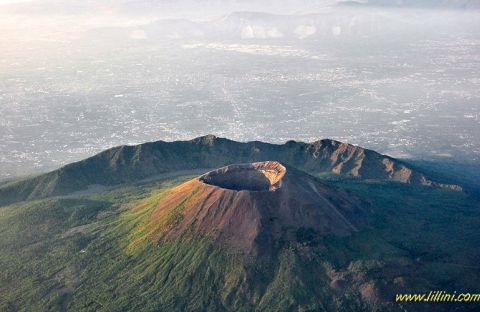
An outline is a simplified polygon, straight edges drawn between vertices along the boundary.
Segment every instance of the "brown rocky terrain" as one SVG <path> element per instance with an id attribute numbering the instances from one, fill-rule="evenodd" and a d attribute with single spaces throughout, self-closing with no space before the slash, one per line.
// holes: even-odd
<path id="1" fill-rule="evenodd" d="M 251 254 L 258 254 L 273 248 L 279 248 L 281 243 L 301 241 L 305 235 L 331 235 L 347 236 L 366 223 L 367 206 L 357 198 L 341 190 L 326 185 L 309 175 L 275 161 L 252 163 L 231 165 L 211 171 L 171 189 L 158 203 L 151 215 L 148 227 L 150 230 L 147 236 L 156 240 L 172 239 L 193 233 L 209 237 L 221 245 L 240 252 Z"/>

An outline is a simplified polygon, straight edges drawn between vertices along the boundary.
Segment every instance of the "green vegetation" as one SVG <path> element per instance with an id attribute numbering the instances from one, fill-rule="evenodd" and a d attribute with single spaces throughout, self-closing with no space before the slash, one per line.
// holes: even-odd
<path id="1" fill-rule="evenodd" d="M 149 239 L 148 217 L 167 190 L 187 177 L 118 188 L 81 197 L 60 197 L 0 207 L 0 311 L 225 311 L 332 311 L 391 310 L 397 308 L 389 301 L 395 291 L 413 291 L 446 290 L 477 291 L 480 284 L 479 252 L 480 230 L 479 202 L 462 193 L 410 186 L 397 183 L 367 183 L 356 180 L 335 179 L 330 182 L 369 201 L 371 216 L 368 224 L 359 232 L 347 237 L 321 236 L 307 229 L 298 231 L 296 244 L 283 246 L 272 254 L 259 258 L 235 255 L 213 244 L 205 237 L 186 237 L 158 243 Z M 172 226 L 181 215 L 182 206 L 170 210 L 162 226 Z M 377 296 L 386 303 L 381 303 L 360 292 L 372 285 L 383 291 Z M 412 311 L 419 306 L 404 305 L 403 309 Z M 436 305 L 436 309 L 450 309 L 448 305 Z"/>

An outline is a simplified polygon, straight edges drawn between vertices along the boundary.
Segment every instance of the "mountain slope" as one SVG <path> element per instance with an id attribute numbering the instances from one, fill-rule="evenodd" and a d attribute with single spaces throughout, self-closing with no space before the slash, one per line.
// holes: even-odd
<path id="1" fill-rule="evenodd" d="M 426 292 L 436 290 L 475 292 L 480 280 L 478 265 L 480 231 L 479 203 L 461 192 L 450 192 L 433 188 L 422 188 L 400 183 L 365 183 L 359 179 L 339 179 L 326 184 L 287 165 L 285 175 L 277 164 L 273 166 L 252 166 L 263 172 L 269 182 L 257 175 L 248 175 L 248 184 L 240 184 L 228 173 L 236 173 L 236 166 L 217 169 L 199 177 L 183 177 L 127 186 L 81 197 L 59 197 L 1 207 L 0 217 L 0 310 L 5 311 L 352 311 L 445 311 L 454 310 L 467 311 L 478 306 L 473 303 L 430 304 L 416 303 L 399 305 L 393 301 L 395 293 Z M 273 242 L 268 250 L 259 238 L 253 241 L 263 252 L 251 252 L 234 243 L 250 232 L 237 224 L 229 228 L 228 223 L 251 219 L 239 214 L 227 215 L 226 205 L 239 212 L 244 206 L 261 215 L 257 234 L 268 233 Z M 326 218 L 311 215 L 316 224 L 311 224 L 305 213 L 322 212 Z M 247 201 L 249 205 L 225 204 L 230 198 L 238 198 L 238 203 Z M 337 213 L 333 214 L 332 204 L 355 229 L 351 227 Z M 284 206 L 277 207 L 278 199 L 289 198 Z M 216 200 L 209 204 L 206 191 Z M 202 210 L 206 215 L 191 216 Z M 324 231 L 312 230 L 318 224 Z M 312 183 L 321 195 L 308 186 Z M 284 217 L 297 212 L 296 218 Z M 291 199 L 305 204 L 292 203 Z"/>
<path id="2" fill-rule="evenodd" d="M 252 255 L 264 254 L 283 244 L 289 243 L 300 236 L 317 235 L 332 235 L 345 236 L 357 231 L 359 227 L 366 224 L 367 205 L 359 199 L 339 189 L 333 188 L 321 182 L 317 179 L 292 167 L 285 167 L 277 162 L 268 161 L 249 164 L 231 165 L 212 171 L 177 186 L 164 195 L 150 215 L 150 219 L 144 230 L 143 239 L 149 239 L 167 241 L 190 235 L 200 235 L 208 237 L 223 247 L 236 251 Z"/>
<path id="3" fill-rule="evenodd" d="M 220 167 L 228 164 L 272 160 L 276 160 L 314 174 L 329 172 L 366 179 L 387 180 L 418 185 L 422 185 L 462 190 L 459 186 L 446 184 L 433 181 L 420 172 L 411 169 L 401 161 L 364 148 L 328 139 L 309 143 L 290 141 L 282 145 L 271 144 L 256 141 L 244 143 L 208 135 L 188 141 L 165 142 L 160 141 L 133 146 L 121 146 L 107 150 L 87 159 L 67 165 L 57 170 L 32 178 L 0 186 L 0 206 L 14 202 L 66 194 L 85 189 L 92 185 L 115 185 L 134 182 L 161 174 L 182 170 Z"/>

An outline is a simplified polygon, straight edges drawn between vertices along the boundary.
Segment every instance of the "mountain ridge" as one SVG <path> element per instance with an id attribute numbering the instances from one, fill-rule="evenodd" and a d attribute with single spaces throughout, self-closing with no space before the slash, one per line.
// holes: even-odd
<path id="1" fill-rule="evenodd" d="M 392 181 L 417 185 L 444 188 L 461 191 L 461 186 L 434 181 L 422 173 L 411 168 L 400 160 L 357 146 L 329 139 L 318 140 L 311 143 L 300 142 L 291 140 L 283 144 L 275 144 L 258 141 L 238 142 L 209 134 L 186 141 L 154 141 L 132 146 L 124 145 L 108 149 L 84 160 L 72 163 L 53 171 L 31 178 L 5 184 L 0 186 L 0 205 L 10 204 L 15 202 L 68 194 L 86 189 L 91 185 L 102 185 L 111 186 L 139 181 L 160 174 L 181 170 L 205 168 L 216 168 L 230 164 L 272 160 L 276 160 L 313 174 L 332 173 L 364 179 Z"/>

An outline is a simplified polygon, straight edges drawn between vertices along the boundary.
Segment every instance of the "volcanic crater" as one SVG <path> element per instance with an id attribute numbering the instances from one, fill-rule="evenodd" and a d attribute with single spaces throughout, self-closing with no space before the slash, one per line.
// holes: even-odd
<path id="1" fill-rule="evenodd" d="M 258 192 L 267 191 L 274 191 L 280 188 L 282 184 L 282 179 L 286 173 L 286 168 L 278 162 L 274 161 L 265 161 L 267 162 L 262 162 L 246 164 L 239 164 L 227 166 L 207 173 L 198 178 L 199 180 L 204 183 L 226 189 L 241 191 L 254 191 Z"/>

